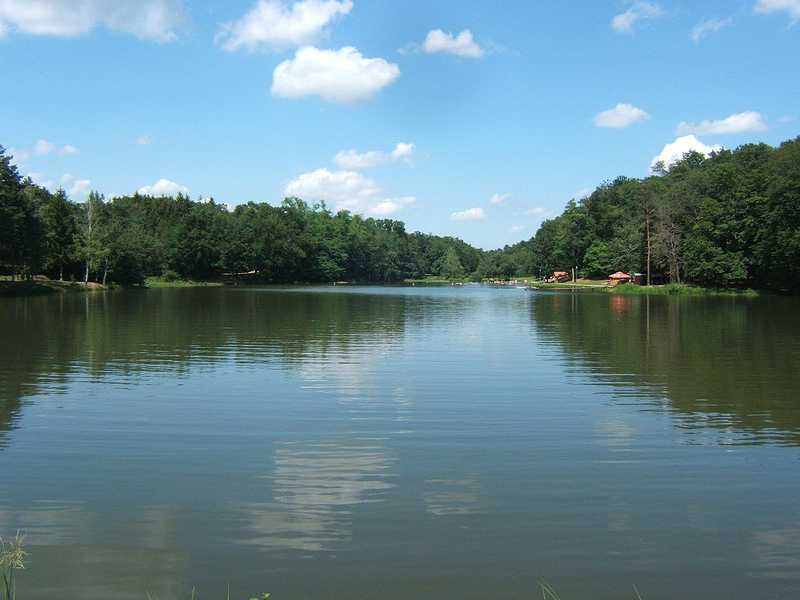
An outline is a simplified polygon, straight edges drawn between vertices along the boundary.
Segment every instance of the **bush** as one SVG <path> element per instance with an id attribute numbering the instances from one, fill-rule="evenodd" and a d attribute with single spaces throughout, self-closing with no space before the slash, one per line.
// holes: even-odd
<path id="1" fill-rule="evenodd" d="M 162 273 L 162 278 L 164 281 L 171 282 L 177 281 L 181 279 L 180 275 L 175 271 L 171 269 L 165 269 Z"/>

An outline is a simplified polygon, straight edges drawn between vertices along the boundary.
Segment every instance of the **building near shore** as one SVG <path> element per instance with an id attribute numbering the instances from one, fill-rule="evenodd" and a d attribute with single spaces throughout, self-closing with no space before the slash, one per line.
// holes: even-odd
<path id="1" fill-rule="evenodd" d="M 608 276 L 608 281 L 610 285 L 617 285 L 623 283 L 630 283 L 632 280 L 632 276 L 629 274 L 624 272 L 618 271 Z"/>

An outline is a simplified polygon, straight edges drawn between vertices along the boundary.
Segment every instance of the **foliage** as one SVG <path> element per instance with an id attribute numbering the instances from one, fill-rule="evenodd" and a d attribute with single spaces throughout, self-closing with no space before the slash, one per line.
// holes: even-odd
<path id="1" fill-rule="evenodd" d="M 124 196 L 108 200 L 94 191 L 83 204 L 70 203 L 62 189 L 53 193 L 20 176 L 0 146 L 0 271 L 29 277 L 42 271 L 51 277 L 142 285 L 147 277 L 162 277 L 151 282 L 158 284 L 216 279 L 223 277 L 270 283 L 356 281 L 379 283 L 434 275 L 457 279 L 475 271 L 482 253 L 459 239 L 406 232 L 404 224 L 395 220 L 366 218 L 343 211 L 334 214 L 323 204 L 310 206 L 298 198 L 287 198 L 279 205 L 248 203 L 231 210 L 213 201 L 193 201 L 183 194 L 176 197 Z"/>
<path id="2" fill-rule="evenodd" d="M 668 168 L 662 165 L 650 176 L 640 180 L 621 177 L 598 187 L 591 195 L 577 202 L 571 201 L 560 216 L 545 221 L 532 239 L 483 256 L 478 271 L 483 276 L 515 276 L 532 273 L 540 276 L 577 267 L 580 276 L 602 278 L 615 271 L 642 272 L 651 274 L 650 283 L 664 281 L 716 288 L 764 288 L 800 292 L 800 137 L 774 148 L 765 144 L 749 144 L 732 151 L 724 150 L 707 157 L 693 152 Z"/>
<path id="3" fill-rule="evenodd" d="M 763 144 L 750 144 L 705 156 L 694 152 L 669 167 L 661 165 L 643 180 L 621 177 L 605 183 L 581 201 L 570 200 L 562 214 L 543 223 L 532 239 L 494 251 L 481 251 L 456 238 L 406 232 L 403 222 L 331 211 L 323 204 L 310 206 L 298 198 L 287 198 L 279 205 L 249 202 L 230 209 L 213 201 L 193 201 L 183 194 L 176 197 L 124 196 L 107 200 L 94 191 L 83 204 L 70 203 L 63 191 L 53 193 L 21 177 L 0 146 L 0 272 L 29 279 L 42 271 L 51 277 L 142 285 L 147 277 L 162 276 L 161 282 L 232 279 L 273 283 L 353 281 L 379 283 L 442 277 L 449 280 L 538 276 L 575 269 L 579 277 L 604 278 L 613 271 L 643 272 L 647 283 L 670 282 L 717 288 L 764 288 L 800 292 L 800 141 L 799 137 L 776 148 Z"/>

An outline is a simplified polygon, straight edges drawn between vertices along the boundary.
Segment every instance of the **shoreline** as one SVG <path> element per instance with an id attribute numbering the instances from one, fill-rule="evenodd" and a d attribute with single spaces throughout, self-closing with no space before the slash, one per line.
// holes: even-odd
<path id="1" fill-rule="evenodd" d="M 705 296 L 757 297 L 770 292 L 748 288 L 710 288 L 685 284 L 678 284 L 672 283 L 646 286 L 634 284 L 623 284 L 612 286 L 606 283 L 598 281 L 585 280 L 586 281 L 558 283 L 534 283 L 529 286 L 534 290 L 559 290 L 563 291 L 596 290 L 616 295 L 643 296 L 647 295 L 656 296 L 692 296 L 696 297 Z"/>
<path id="2" fill-rule="evenodd" d="M 0 297 L 17 297 L 38 296 L 65 293 L 86 293 L 109 290 L 111 288 L 95 282 L 89 282 L 86 284 L 79 282 L 52 280 L 36 280 L 12 281 L 0 281 Z"/>
<path id="3" fill-rule="evenodd" d="M 471 283 L 495 287 L 510 286 L 525 288 L 532 291 L 599 291 L 616 295 L 643 296 L 718 296 L 754 298 L 771 292 L 746 288 L 709 288 L 684 284 L 667 284 L 646 286 L 631 284 L 611 286 L 601 280 L 579 280 L 575 282 L 553 283 L 538 282 L 530 278 L 522 277 L 504 282 L 485 280 L 476 283 L 466 278 L 453 280 L 438 278 L 411 279 L 377 284 L 352 281 L 322 282 L 297 282 L 276 285 L 319 285 L 342 286 L 375 285 L 398 286 L 430 286 L 434 287 L 449 286 L 459 287 Z M 119 289 L 120 286 L 107 286 L 94 282 L 88 283 L 35 279 L 27 281 L 0 281 L 0 297 L 24 297 L 66 293 L 86 293 Z M 215 288 L 242 285 L 273 285 L 253 282 L 244 283 L 227 280 L 166 279 L 162 277 L 148 277 L 142 286 L 132 286 L 132 289 L 162 289 Z"/>

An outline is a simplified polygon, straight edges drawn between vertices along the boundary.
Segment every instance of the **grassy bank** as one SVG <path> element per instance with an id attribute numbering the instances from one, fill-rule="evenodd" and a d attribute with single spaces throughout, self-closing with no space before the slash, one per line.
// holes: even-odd
<path id="1" fill-rule="evenodd" d="M 547 283 L 538 281 L 534 281 L 528 284 L 537 289 L 574 289 L 578 288 L 585 289 L 608 289 L 609 287 L 606 281 L 580 279 L 574 282 L 552 283 Z"/>
<path id="2" fill-rule="evenodd" d="M 36 296 L 63 293 L 88 292 L 106 290 L 105 286 L 92 282 L 85 284 L 77 282 L 66 282 L 51 280 L 9 281 L 0 281 L 0 296 Z"/>
<path id="3" fill-rule="evenodd" d="M 201 281 L 182 279 L 169 278 L 158 276 L 154 276 L 145 278 L 145 287 L 150 288 L 181 288 L 204 287 L 219 287 L 223 285 L 221 282 Z"/>
<path id="4" fill-rule="evenodd" d="M 592 290 L 602 290 L 612 294 L 625 295 L 682 296 L 720 296 L 743 297 L 757 297 L 762 293 L 752 289 L 724 288 L 709 288 L 684 284 L 671 284 L 646 286 L 633 284 L 622 284 L 614 286 L 610 285 L 604 280 L 579 280 L 574 282 L 554 283 L 532 282 L 531 287 L 535 289 L 548 290 L 574 290 L 579 289 Z"/>
<path id="5" fill-rule="evenodd" d="M 470 280 L 466 278 L 449 279 L 449 278 L 434 276 L 415 279 L 406 279 L 402 282 L 409 285 L 444 285 L 468 283 Z"/>
<path id="6" fill-rule="evenodd" d="M 721 288 L 708 288 L 683 284 L 672 284 L 645 286 L 626 284 L 607 288 L 610 293 L 624 295 L 649 295 L 672 296 L 721 296 L 744 297 L 758 297 L 761 292 L 751 289 Z"/>

